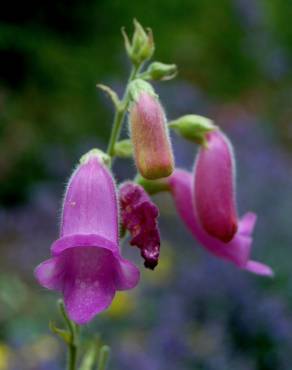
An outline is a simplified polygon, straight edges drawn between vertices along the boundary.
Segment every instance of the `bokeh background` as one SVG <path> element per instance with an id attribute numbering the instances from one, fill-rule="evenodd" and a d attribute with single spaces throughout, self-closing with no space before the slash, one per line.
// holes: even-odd
<path id="1" fill-rule="evenodd" d="M 64 368 L 64 346 L 48 329 L 49 320 L 59 321 L 56 305 L 57 295 L 38 286 L 33 277 L 33 267 L 49 256 L 49 244 L 57 237 L 61 202 L 64 186 L 74 165 L 85 151 L 95 146 L 105 148 L 109 136 L 112 111 L 111 102 L 96 89 L 96 82 L 103 82 L 122 92 L 129 68 L 119 29 L 123 25 L 131 32 L 134 17 L 153 29 L 156 43 L 156 60 L 178 64 L 180 74 L 174 81 L 155 84 L 170 120 L 190 112 L 212 117 L 224 129 L 234 143 L 237 161 L 238 202 L 240 213 L 251 209 L 259 215 L 255 233 L 253 257 L 272 266 L 276 274 L 274 279 L 261 278 L 238 270 L 233 266 L 209 255 L 197 245 L 176 215 L 171 198 L 167 195 L 156 196 L 155 200 L 161 208 L 160 226 L 163 239 L 160 264 L 155 271 L 144 271 L 140 287 L 126 294 L 119 294 L 110 310 L 97 317 L 92 325 L 83 330 L 84 341 L 94 334 L 113 347 L 113 355 L 109 369 L 146 370 L 291 370 L 292 356 L 292 223 L 292 128 L 291 123 L 292 99 L 292 53 L 291 0 L 149 0 L 145 1 L 99 0 L 6 1 L 1 5 L 0 24 L 0 344 L 0 370 L 60 370 Z M 177 165 L 191 169 L 197 148 L 177 137 L 173 137 Z M 118 160 L 115 166 L 118 180 L 134 175 L 132 161 Z M 126 246 L 123 251 L 143 269 L 138 250 Z"/>

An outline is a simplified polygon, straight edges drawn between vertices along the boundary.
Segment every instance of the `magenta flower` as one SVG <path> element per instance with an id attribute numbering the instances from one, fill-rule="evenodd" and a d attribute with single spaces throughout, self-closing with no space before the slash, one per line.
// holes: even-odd
<path id="1" fill-rule="evenodd" d="M 160 251 L 160 236 L 157 223 L 157 218 L 159 214 L 157 206 L 153 203 L 148 195 L 141 186 L 131 182 L 127 182 L 122 184 L 119 190 L 122 221 L 123 227 L 129 231 L 132 237 L 130 244 L 136 246 L 141 249 L 141 254 L 145 261 L 144 264 L 146 268 L 154 269 L 158 262 Z"/>
<path id="2" fill-rule="evenodd" d="M 181 170 L 176 170 L 168 180 L 178 213 L 187 227 L 202 246 L 210 252 L 220 258 L 231 261 L 238 267 L 260 275 L 272 276 L 274 271 L 268 266 L 257 261 L 250 260 L 250 255 L 252 243 L 252 234 L 256 219 L 256 215 L 250 212 L 245 214 L 239 221 L 238 225 L 238 229 L 232 240 L 227 243 L 221 241 L 211 236 L 203 229 L 198 220 L 198 216 L 195 207 L 192 207 L 192 183 L 193 175 L 187 171 Z"/>
<path id="3" fill-rule="evenodd" d="M 171 144 L 169 138 L 165 115 L 157 97 L 147 92 L 141 92 L 138 96 L 137 101 L 132 104 L 129 117 L 130 123 L 131 138 L 133 143 L 134 151 L 134 156 L 137 168 L 143 177 L 149 179 L 156 179 L 169 176 L 172 172 L 174 168 L 174 161 Z"/>
<path id="4" fill-rule="evenodd" d="M 46 288 L 63 292 L 66 309 L 70 318 L 78 324 L 84 324 L 91 320 L 95 315 L 108 307 L 113 300 L 116 290 L 123 290 L 135 287 L 139 279 L 139 272 L 135 265 L 121 257 L 119 248 L 118 229 L 118 211 L 115 184 L 109 171 L 102 163 L 95 151 L 90 151 L 72 175 L 68 185 L 64 200 L 60 238 L 53 243 L 51 249 L 52 257 L 39 265 L 34 272 L 39 283 Z"/>
<path id="5" fill-rule="evenodd" d="M 233 152 L 231 144 L 226 136 L 219 129 L 206 134 L 206 145 L 200 148 L 195 164 L 194 173 L 194 187 L 193 200 L 196 208 L 198 219 L 201 225 L 208 234 L 227 243 L 233 238 L 237 230 L 237 213 L 235 201 L 235 170 Z"/>

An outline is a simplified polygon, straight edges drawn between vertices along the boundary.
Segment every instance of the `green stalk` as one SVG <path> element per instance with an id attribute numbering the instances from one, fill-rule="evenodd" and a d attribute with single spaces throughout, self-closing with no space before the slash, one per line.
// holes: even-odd
<path id="1" fill-rule="evenodd" d="M 115 154 L 114 151 L 115 144 L 118 140 L 120 135 L 121 130 L 123 121 L 129 105 L 129 100 L 128 87 L 130 82 L 134 80 L 139 72 L 140 68 L 141 70 L 142 65 L 134 65 L 132 68 L 131 73 L 128 80 L 124 95 L 119 107 L 117 108 L 115 114 L 111 133 L 107 149 L 107 154 L 113 159 Z"/>
<path id="2" fill-rule="evenodd" d="M 68 318 L 63 301 L 61 300 L 58 302 L 60 311 L 63 317 L 69 331 L 70 335 L 70 340 L 68 344 L 67 342 L 68 349 L 67 366 L 67 370 L 76 370 L 77 362 L 78 339 L 78 328 L 76 324 Z"/>
<path id="3" fill-rule="evenodd" d="M 104 344 L 100 350 L 100 352 L 99 357 L 97 370 L 106 370 L 107 365 L 109 360 L 110 354 L 110 347 Z"/>

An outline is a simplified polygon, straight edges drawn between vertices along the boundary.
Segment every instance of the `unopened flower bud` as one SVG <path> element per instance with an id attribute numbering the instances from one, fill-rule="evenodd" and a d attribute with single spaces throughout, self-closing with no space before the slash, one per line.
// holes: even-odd
<path id="1" fill-rule="evenodd" d="M 205 231 L 210 235 L 226 243 L 231 241 L 237 230 L 237 213 L 235 201 L 235 170 L 233 150 L 230 142 L 221 131 L 217 130 L 207 134 L 207 147 L 201 147 L 195 164 L 194 175 L 194 190 L 193 195 L 198 219 Z"/>
<path id="2" fill-rule="evenodd" d="M 177 66 L 174 64 L 166 64 L 158 62 L 154 62 L 149 65 L 149 66 L 145 73 L 143 74 L 143 78 L 151 80 L 167 80 L 171 79 L 175 77 L 177 73 Z"/>
<path id="3" fill-rule="evenodd" d="M 131 137 L 134 149 L 134 156 L 137 168 L 142 176 L 147 179 L 156 179 L 169 176 L 172 172 L 174 167 L 174 160 L 164 112 L 155 93 L 148 89 L 137 90 L 137 84 L 132 85 L 134 93 L 134 100 L 131 105 L 129 118 Z M 141 82 L 145 85 L 151 86 L 144 81 Z"/>
<path id="4" fill-rule="evenodd" d="M 213 122 L 213 121 L 205 117 L 197 115 L 189 114 L 191 115 L 186 115 L 179 118 L 169 123 L 169 127 L 173 128 L 176 132 L 186 139 L 192 141 L 196 142 L 198 144 L 202 145 L 206 144 L 206 134 L 216 129 L 216 127 Z"/>
<path id="5" fill-rule="evenodd" d="M 146 33 L 144 29 L 138 21 L 134 19 L 134 27 L 135 29 L 131 43 L 124 29 L 122 29 L 122 33 L 124 37 L 125 42 L 125 46 L 129 57 L 133 63 L 137 65 L 151 58 L 154 52 L 155 47 L 154 44 L 153 37 L 151 29 L 148 29 Z"/>

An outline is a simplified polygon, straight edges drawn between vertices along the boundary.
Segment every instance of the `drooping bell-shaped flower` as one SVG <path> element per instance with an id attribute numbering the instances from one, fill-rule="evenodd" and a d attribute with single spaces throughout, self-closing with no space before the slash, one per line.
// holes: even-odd
<path id="1" fill-rule="evenodd" d="M 186 171 L 177 169 L 168 180 L 169 184 L 176 208 L 180 216 L 187 227 L 200 244 L 211 253 L 220 258 L 230 261 L 240 268 L 244 269 L 259 275 L 273 276 L 273 270 L 268 266 L 257 261 L 250 260 L 250 256 L 252 243 L 252 234 L 256 220 L 256 215 L 250 212 L 246 213 L 239 221 L 237 231 L 232 240 L 227 243 L 220 240 L 209 235 L 200 224 L 195 206 L 192 206 L 193 174 Z"/>
<path id="2" fill-rule="evenodd" d="M 111 174 L 101 160 L 98 152 L 91 150 L 83 159 L 69 180 L 64 200 L 61 227 L 61 235 L 52 245 L 51 250 L 52 258 L 40 264 L 35 271 L 35 275 L 40 284 L 49 289 L 57 290 L 63 293 L 66 309 L 70 318 L 78 324 L 84 324 L 91 320 L 95 315 L 109 306 L 117 290 L 123 290 L 133 288 L 139 281 L 139 272 L 135 265 L 121 257 L 119 246 L 118 231 L 118 209 L 115 185 Z"/>
<path id="3" fill-rule="evenodd" d="M 144 81 L 135 80 L 130 86 L 130 91 L 132 91 L 133 101 L 130 108 L 129 120 L 131 137 L 134 149 L 134 156 L 137 168 L 141 175 L 147 179 L 156 179 L 169 176 L 172 172 L 174 168 L 174 160 L 164 112 L 158 99 L 150 85 Z"/>
<path id="4" fill-rule="evenodd" d="M 122 226 L 130 232 L 132 238 L 131 239 L 130 244 L 137 247 L 141 250 L 141 254 L 145 261 L 144 264 L 146 268 L 154 269 L 158 262 L 160 251 L 160 236 L 158 228 L 157 220 L 159 213 L 158 207 L 153 203 L 148 195 L 142 187 L 132 182 L 127 182 L 122 184 L 119 190 Z"/>
<path id="5" fill-rule="evenodd" d="M 235 169 L 233 151 L 230 143 L 226 136 L 218 129 L 206 134 L 206 146 L 202 146 L 199 151 L 196 161 L 194 171 L 194 185 L 193 202 L 196 208 L 198 220 L 206 232 L 210 235 L 226 243 L 233 239 L 238 227 L 237 222 L 237 213 L 235 199 Z"/>

